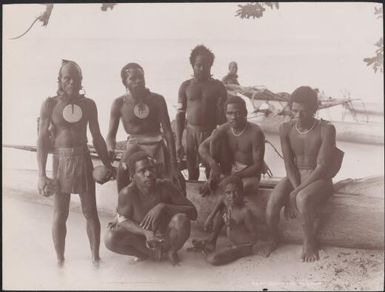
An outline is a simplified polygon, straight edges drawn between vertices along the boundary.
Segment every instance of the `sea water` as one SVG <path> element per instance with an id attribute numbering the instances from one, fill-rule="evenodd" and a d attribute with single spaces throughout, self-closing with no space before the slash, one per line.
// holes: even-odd
<path id="1" fill-rule="evenodd" d="M 227 66 L 230 61 L 237 61 L 239 66 L 239 82 L 245 86 L 262 85 L 274 92 L 290 92 L 298 86 L 307 85 L 320 88 L 327 96 L 340 97 L 349 89 L 353 97 L 361 98 L 365 102 L 377 103 L 379 108 L 383 108 L 382 82 L 378 82 L 379 76 L 374 74 L 360 64 L 356 57 L 336 51 L 332 53 L 329 47 L 320 48 L 303 42 L 309 49 L 307 54 L 298 55 L 298 42 L 286 43 L 284 48 L 273 42 L 256 40 L 242 41 L 199 39 L 69 39 L 46 39 L 37 37 L 20 39 L 17 43 L 6 40 L 3 62 L 3 144 L 36 145 L 36 120 L 39 114 L 41 104 L 46 97 L 55 95 L 57 88 L 57 75 L 62 59 L 69 59 L 78 62 L 83 72 L 83 85 L 87 96 L 95 100 L 98 108 L 98 118 L 102 135 L 107 136 L 110 108 L 114 99 L 125 92 L 120 76 L 121 67 L 129 62 L 137 62 L 143 66 L 145 72 L 146 84 L 152 91 L 163 95 L 167 103 L 170 119 L 174 120 L 179 86 L 185 80 L 191 78 L 192 70 L 189 60 L 191 49 L 202 42 L 216 54 L 212 72 L 214 78 L 221 79 L 227 72 Z M 346 153 L 341 171 L 336 178 L 356 177 L 383 174 L 384 145 L 379 146 L 338 142 L 338 146 Z M 16 164 L 23 168 L 37 169 L 35 154 L 17 150 L 3 150 L 3 165 Z M 354 71 L 366 85 L 360 84 L 341 73 L 340 80 L 324 74 L 326 66 L 330 66 L 337 59 L 344 64 L 340 71 Z M 285 174 L 283 162 L 274 152 L 270 146 L 266 144 L 266 160 L 275 176 L 281 176 Z M 324 118 L 337 119 L 342 116 L 343 108 L 340 106 L 323 113 Z M 268 139 L 280 150 L 278 135 L 267 135 Z M 121 125 L 117 135 L 117 140 L 127 139 Z M 93 139 L 88 132 L 88 139 L 91 144 Z M 298 69 L 293 73 L 292 68 Z"/>

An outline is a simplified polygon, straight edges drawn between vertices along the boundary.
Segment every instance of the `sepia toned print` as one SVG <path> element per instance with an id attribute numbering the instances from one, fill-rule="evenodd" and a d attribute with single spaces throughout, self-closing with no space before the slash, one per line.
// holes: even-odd
<path id="1" fill-rule="evenodd" d="M 11 290 L 300 290 L 382 290 L 384 285 L 384 159 L 383 9 L 378 3 L 281 2 L 223 3 L 84 3 L 18 4 L 6 1 L 3 7 L 3 129 L 3 288 Z"/>

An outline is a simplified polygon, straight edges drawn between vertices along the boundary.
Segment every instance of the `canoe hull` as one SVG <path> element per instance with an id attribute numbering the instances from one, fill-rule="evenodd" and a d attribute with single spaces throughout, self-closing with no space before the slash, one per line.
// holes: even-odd
<path id="1" fill-rule="evenodd" d="M 350 188 L 345 186 L 330 198 L 323 209 L 324 224 L 321 228 L 319 236 L 320 242 L 327 245 L 353 248 L 384 249 L 384 201 L 383 192 L 379 195 L 377 183 L 381 180 L 377 179 L 373 182 L 375 187 L 369 188 L 359 187 L 366 183 L 357 179 L 353 194 L 345 192 Z M 3 194 L 7 196 L 7 190 L 14 189 L 14 193 L 39 203 L 52 205 L 52 197 L 46 198 L 37 194 L 36 188 L 38 171 L 17 169 L 3 169 Z M 218 198 L 219 193 L 208 197 L 202 198 L 198 191 L 202 182 L 187 182 L 187 195 L 196 207 L 198 211 L 198 219 L 193 225 L 201 227 Z M 102 185 L 96 184 L 96 191 L 98 210 L 113 217 L 116 211 L 117 201 L 116 181 L 110 181 Z M 248 195 L 248 203 L 253 207 L 258 221 L 263 223 L 266 204 L 276 181 L 266 181 L 258 194 Z M 284 241 L 290 243 L 300 243 L 303 238 L 301 224 L 298 219 L 286 221 L 281 214 L 280 228 L 283 232 Z M 76 195 L 71 198 L 71 205 L 80 211 L 80 198 Z M 383 189 L 383 177 L 382 179 L 382 191 Z"/>
<path id="2" fill-rule="evenodd" d="M 383 196 L 374 196 L 370 194 L 359 193 L 357 194 L 335 193 L 328 201 L 325 205 L 322 211 L 322 223 L 319 234 L 319 240 L 321 244 L 343 247 L 353 248 L 376 249 L 384 249 L 384 200 Z M 187 183 L 187 195 L 197 208 L 198 212 L 198 218 L 197 223 L 199 227 L 203 226 L 205 220 L 210 212 L 213 208 L 220 195 L 218 194 L 203 198 L 199 194 L 199 183 Z M 296 219 L 286 220 L 283 215 L 283 209 L 281 213 L 280 228 L 284 241 L 290 243 L 302 243 L 303 234 L 300 219 Z M 258 194 L 249 195 L 247 198 L 248 203 L 253 207 L 257 220 L 264 224 L 264 218 L 267 201 L 272 191 L 270 188 L 261 188 Z"/>

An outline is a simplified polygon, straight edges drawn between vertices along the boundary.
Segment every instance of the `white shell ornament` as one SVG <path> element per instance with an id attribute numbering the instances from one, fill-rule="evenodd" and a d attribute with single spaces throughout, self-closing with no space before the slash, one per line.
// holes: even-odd
<path id="1" fill-rule="evenodd" d="M 75 104 L 69 104 L 63 108 L 63 116 L 64 120 L 70 123 L 75 123 L 81 120 L 82 116 L 82 111 L 81 107 Z"/>
<path id="2" fill-rule="evenodd" d="M 148 105 L 143 103 L 139 103 L 134 106 L 134 112 L 135 116 L 139 118 L 140 119 L 144 119 L 148 117 L 150 111 Z"/>

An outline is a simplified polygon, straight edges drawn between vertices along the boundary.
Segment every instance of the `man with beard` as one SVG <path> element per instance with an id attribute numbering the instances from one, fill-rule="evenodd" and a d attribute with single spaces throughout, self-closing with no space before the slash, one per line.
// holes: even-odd
<path id="1" fill-rule="evenodd" d="M 199 167 L 200 160 L 198 149 L 203 140 L 207 138 L 216 127 L 224 122 L 223 105 L 227 97 L 227 93 L 223 84 L 218 80 L 212 78 L 210 72 L 214 59 L 214 54 L 203 45 L 198 45 L 192 51 L 190 57 L 190 62 L 192 66 L 194 74 L 193 78 L 183 82 L 180 87 L 178 97 L 178 103 L 176 119 L 176 149 L 179 159 L 183 159 L 184 155 L 184 149 L 182 143 L 183 131 L 186 127 L 186 158 L 188 172 L 190 180 L 198 180 L 200 174 Z M 209 174 L 209 169 L 206 165 L 206 178 Z"/>
<path id="2" fill-rule="evenodd" d="M 110 163 L 105 142 L 100 132 L 97 115 L 97 109 L 94 101 L 79 94 L 81 87 L 82 75 L 80 67 L 73 61 L 63 60 L 59 73 L 58 81 L 59 87 L 57 96 L 46 99 L 42 104 L 39 121 L 39 131 L 37 145 L 37 156 L 39 172 L 38 189 L 40 194 L 48 196 L 54 193 L 54 219 L 52 231 L 53 239 L 59 265 L 64 264 L 64 255 L 66 231 L 66 222 L 69 212 L 70 197 L 71 193 L 79 194 L 83 213 L 87 221 L 87 231 L 91 248 L 93 262 L 98 263 L 100 259 L 99 255 L 100 235 L 100 224 L 97 211 L 95 195 L 95 183 L 92 176 L 93 167 L 87 145 L 87 124 L 89 127 L 95 148 L 103 164 L 110 170 L 110 174 L 113 174 L 113 169 Z M 46 164 L 48 152 L 53 148 L 53 180 L 46 177 Z M 110 179 L 107 175 L 105 180 Z"/>

